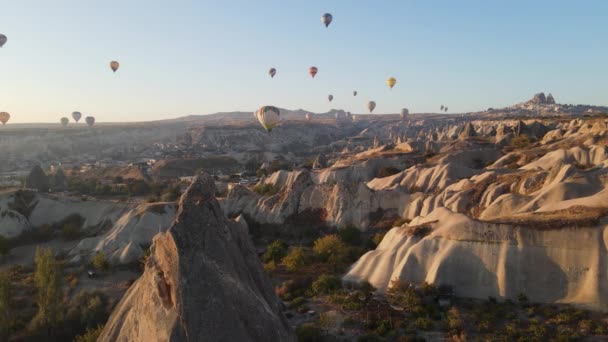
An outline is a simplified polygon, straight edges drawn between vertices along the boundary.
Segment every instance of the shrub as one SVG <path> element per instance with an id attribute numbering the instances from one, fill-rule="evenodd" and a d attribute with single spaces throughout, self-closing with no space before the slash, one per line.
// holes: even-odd
<path id="1" fill-rule="evenodd" d="M 338 235 L 343 242 L 352 245 L 359 245 L 361 242 L 361 231 L 356 228 L 351 226 L 338 230 Z"/>
<path id="2" fill-rule="evenodd" d="M 263 196 L 272 196 L 280 192 L 281 188 L 280 186 L 269 184 L 259 184 L 254 187 L 253 191 Z"/>
<path id="3" fill-rule="evenodd" d="M 266 272 L 269 273 L 275 272 L 277 268 L 277 265 L 275 261 L 273 260 L 272 260 L 268 262 L 263 264 L 263 267 Z"/>
<path id="4" fill-rule="evenodd" d="M 341 279 L 337 276 L 324 274 L 320 276 L 312 284 L 312 289 L 314 293 L 318 295 L 323 294 L 330 294 L 335 292 L 340 289 L 341 289 L 342 285 Z"/>
<path id="5" fill-rule="evenodd" d="M 278 262 L 287 254 L 288 246 L 283 240 L 276 240 L 269 244 L 262 258 L 264 262 L 268 262 L 273 261 Z"/>
<path id="6" fill-rule="evenodd" d="M 99 325 L 95 328 L 91 328 L 87 329 L 83 335 L 79 335 L 74 338 L 74 342 L 96 342 L 101 333 L 103 329 L 103 325 Z"/>
<path id="7" fill-rule="evenodd" d="M 108 297 L 103 293 L 99 291 L 92 291 L 90 292 L 80 292 L 70 301 L 66 312 L 66 327 L 72 335 L 75 335 L 84 332 L 85 329 L 93 329 L 106 321 L 110 314 Z"/>
<path id="8" fill-rule="evenodd" d="M 522 135 L 517 136 L 512 139 L 510 143 L 512 147 L 519 148 L 524 148 L 531 144 L 531 140 L 529 136 L 525 134 L 520 134 Z"/>
<path id="9" fill-rule="evenodd" d="M 433 325 L 432 321 L 428 318 L 424 317 L 419 317 L 421 318 L 417 318 L 414 323 L 417 329 L 427 331 L 432 329 Z"/>
<path id="10" fill-rule="evenodd" d="M 462 319 L 461 315 L 458 309 L 454 307 L 448 311 L 448 325 L 450 332 L 454 333 L 458 333 L 462 331 L 464 327 L 464 323 Z"/>
<path id="11" fill-rule="evenodd" d="M 314 242 L 313 251 L 320 259 L 324 261 L 328 261 L 332 263 L 337 263 L 345 259 L 348 252 L 346 246 L 342 240 L 336 235 L 328 235 L 318 239 Z"/>
<path id="12" fill-rule="evenodd" d="M 387 233 L 376 233 L 372 238 L 372 240 L 373 244 L 377 247 L 381 242 L 386 234 Z"/>
<path id="13" fill-rule="evenodd" d="M 295 247 L 290 250 L 288 254 L 284 257 L 282 263 L 288 270 L 292 271 L 296 271 L 305 266 L 310 264 L 310 258 L 305 248 L 301 247 Z"/>
<path id="14" fill-rule="evenodd" d="M 362 280 L 358 285 L 358 289 L 366 295 L 376 291 L 376 289 L 369 281 L 365 280 Z"/>
<path id="15" fill-rule="evenodd" d="M 97 270 L 100 271 L 104 271 L 108 269 L 109 269 L 109 264 L 103 252 L 99 252 L 97 253 L 96 253 L 91 262 L 92 266 Z"/>

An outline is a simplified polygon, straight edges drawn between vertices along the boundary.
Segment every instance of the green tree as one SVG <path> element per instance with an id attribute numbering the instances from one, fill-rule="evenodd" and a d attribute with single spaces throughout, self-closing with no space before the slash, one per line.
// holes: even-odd
<path id="1" fill-rule="evenodd" d="M 38 164 L 37 166 L 33 167 L 26 179 L 26 184 L 24 185 L 28 188 L 36 189 L 39 191 L 49 191 L 49 181 L 48 177 L 43 170 Z"/>
<path id="2" fill-rule="evenodd" d="M 33 328 L 46 328 L 48 334 L 52 336 L 53 329 L 60 318 L 62 310 L 61 306 L 63 298 L 62 287 L 62 269 L 61 265 L 54 257 L 51 249 L 38 247 L 35 254 L 35 271 L 34 278 L 37 291 L 37 298 L 38 312 L 33 321 Z"/>
<path id="3" fill-rule="evenodd" d="M 10 249 L 9 244 L 9 242 L 4 236 L 0 235 L 0 255 L 2 255 L 3 256 L 8 254 Z"/>
<path id="4" fill-rule="evenodd" d="M 273 261 L 278 262 L 287 254 L 288 246 L 283 240 L 276 240 L 269 244 L 265 252 L 262 257 L 264 262 L 268 262 Z"/>
<path id="5" fill-rule="evenodd" d="M 318 239 L 314 243 L 313 250 L 316 255 L 324 261 L 328 261 L 332 263 L 337 263 L 343 261 L 345 257 L 347 257 L 348 252 L 347 247 L 343 241 L 336 235 L 328 235 Z"/>
<path id="6" fill-rule="evenodd" d="M 337 291 L 342 288 L 342 283 L 340 278 L 334 275 L 323 274 L 312 283 L 312 289 L 315 294 L 329 294 L 333 293 Z"/>
<path id="7" fill-rule="evenodd" d="M 0 274 L 0 340 L 4 341 L 8 340 L 10 334 L 10 330 L 12 315 L 12 284 L 9 275 L 4 272 Z"/>
<path id="8" fill-rule="evenodd" d="M 303 247 L 295 247 L 289 251 L 289 252 L 282 261 L 286 268 L 291 271 L 296 271 L 301 268 L 309 264 L 311 259 L 306 251 Z"/>

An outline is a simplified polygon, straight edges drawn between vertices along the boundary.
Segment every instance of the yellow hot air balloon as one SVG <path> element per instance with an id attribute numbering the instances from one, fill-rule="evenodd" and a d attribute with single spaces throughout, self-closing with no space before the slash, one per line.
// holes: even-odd
<path id="1" fill-rule="evenodd" d="M 110 66 L 114 73 L 115 72 L 118 70 L 119 66 L 119 62 L 115 61 L 111 61 Z"/>
<path id="2" fill-rule="evenodd" d="M 280 121 L 280 113 L 279 109 L 273 106 L 263 106 L 256 112 L 256 116 L 261 125 L 270 133 L 274 127 L 278 125 Z"/>
<path id="3" fill-rule="evenodd" d="M 8 122 L 10 118 L 10 114 L 6 112 L 0 112 L 0 122 L 4 125 Z"/>
<path id="4" fill-rule="evenodd" d="M 393 77 L 389 77 L 386 81 L 387 85 L 392 89 L 395 85 L 397 82 L 397 80 Z"/>

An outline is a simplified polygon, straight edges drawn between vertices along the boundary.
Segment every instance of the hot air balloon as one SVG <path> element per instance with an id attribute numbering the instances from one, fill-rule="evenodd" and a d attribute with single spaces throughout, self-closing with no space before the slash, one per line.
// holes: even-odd
<path id="1" fill-rule="evenodd" d="M 353 96 L 357 96 L 358 92 L 357 94 L 357 91 L 353 91 Z"/>
<path id="2" fill-rule="evenodd" d="M 316 75 L 318 71 L 318 68 L 314 66 L 313 66 L 309 68 L 309 74 L 314 78 Z"/>
<path id="3" fill-rule="evenodd" d="M 444 110 L 444 106 L 442 104 L 440 107 L 441 112 L 442 111 Z"/>
<path id="4" fill-rule="evenodd" d="M 92 116 L 87 116 L 85 119 L 86 124 L 90 127 L 92 127 L 95 123 L 95 118 Z"/>
<path id="5" fill-rule="evenodd" d="M 80 112 L 76 111 L 72 113 L 72 118 L 77 122 L 81 119 L 82 115 Z"/>
<path id="6" fill-rule="evenodd" d="M 445 112 L 449 111 L 448 110 L 448 107 L 447 106 L 444 108 Z"/>
<path id="7" fill-rule="evenodd" d="M 396 83 L 398 81 L 393 77 L 389 77 L 386 81 L 387 85 L 392 89 Z"/>
<path id="8" fill-rule="evenodd" d="M 334 98 L 333 95 L 329 94 L 331 95 L 328 95 L 328 99 L 330 103 L 333 99 Z"/>
<path id="9" fill-rule="evenodd" d="M 335 115 L 336 120 L 338 120 L 339 119 L 341 115 L 340 116 L 340 112 L 336 112 Z"/>
<path id="10" fill-rule="evenodd" d="M 370 113 L 372 113 L 376 106 L 376 103 L 373 101 L 369 101 L 367 105 L 368 109 L 369 109 Z"/>
<path id="11" fill-rule="evenodd" d="M 7 42 L 7 37 L 5 35 L 1 34 L 0 35 L 0 48 L 4 46 L 3 45 Z"/>
<path id="12" fill-rule="evenodd" d="M 110 66 L 114 73 L 115 72 L 118 70 L 119 66 L 119 62 L 115 61 L 111 61 Z"/>
<path id="13" fill-rule="evenodd" d="M 68 126 L 69 120 L 67 117 L 62 117 L 60 120 L 60 122 L 64 128 Z"/>
<path id="14" fill-rule="evenodd" d="M 321 22 L 327 27 L 329 26 L 333 19 L 333 17 L 330 13 L 326 13 L 321 16 Z"/>
<path id="15" fill-rule="evenodd" d="M 263 106 L 256 112 L 256 116 L 261 125 L 270 133 L 274 127 L 278 125 L 280 121 L 280 113 L 279 109 L 273 106 Z"/>
<path id="16" fill-rule="evenodd" d="M 403 108 L 401 111 L 400 115 L 402 119 L 405 119 L 409 113 L 409 110 L 407 108 Z"/>
<path id="17" fill-rule="evenodd" d="M 277 70 L 274 68 L 270 68 L 270 70 L 268 72 L 272 79 L 273 77 L 274 79 L 274 77 L 276 74 Z"/>
<path id="18" fill-rule="evenodd" d="M 305 117 L 307 121 L 311 121 L 312 117 L 311 113 L 307 113 L 305 116 Z"/>
<path id="19" fill-rule="evenodd" d="M 4 125 L 8 122 L 10 118 L 10 114 L 6 112 L 0 112 L 0 122 Z"/>

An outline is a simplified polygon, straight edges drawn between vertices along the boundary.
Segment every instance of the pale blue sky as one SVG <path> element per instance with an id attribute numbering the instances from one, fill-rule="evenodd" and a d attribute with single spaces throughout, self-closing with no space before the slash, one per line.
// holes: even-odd
<path id="1" fill-rule="evenodd" d="M 249 111 L 266 104 L 292 109 L 303 108 L 317 112 L 340 108 L 354 112 L 364 112 L 367 99 L 377 101 L 377 113 L 397 112 L 404 106 L 415 112 L 437 111 L 441 104 L 448 105 L 451 112 L 470 111 L 503 106 L 525 100 L 538 91 L 552 92 L 558 102 L 608 105 L 608 1 L 450 0 L 389 0 L 383 1 L 329 0 L 224 0 L 220 1 L 86 0 L 0 0 L 0 32 L 8 36 L 8 42 L 0 51 L 0 110 L 12 113 L 11 122 L 54 122 L 76 110 L 96 116 L 98 121 L 140 121 L 235 110 Z M 319 21 L 323 12 L 333 13 L 334 21 L 327 30 Z M 114 75 L 107 64 L 113 59 L 121 61 L 121 69 Z M 310 65 L 316 65 L 320 71 L 314 80 L 306 73 Z M 399 80 L 393 91 L 384 82 L 391 75 Z M 266 72 L 273 66 L 279 70 L 274 80 Z M 334 103 L 327 103 L 327 94 L 334 94 Z"/>

